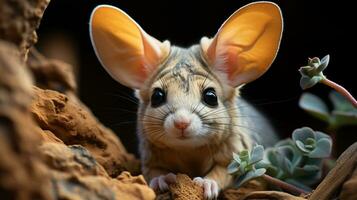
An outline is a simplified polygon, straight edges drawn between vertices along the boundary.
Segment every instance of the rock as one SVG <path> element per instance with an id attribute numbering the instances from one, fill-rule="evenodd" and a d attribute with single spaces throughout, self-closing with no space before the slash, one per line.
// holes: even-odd
<path id="1" fill-rule="evenodd" d="M 69 98 L 65 95 L 51 90 L 43 90 L 34 86 L 34 99 L 31 105 L 31 112 L 41 128 L 44 130 L 48 130 L 52 133 L 67 145 L 74 145 L 79 144 L 89 150 L 94 157 L 106 170 L 111 177 L 117 177 L 122 171 L 126 170 L 137 175 L 140 170 L 140 165 L 138 160 L 133 155 L 128 153 L 120 141 L 112 131 L 101 124 L 98 121 L 89 110 L 88 108 L 81 104 L 79 100 L 72 100 L 76 97 Z"/>
<path id="2" fill-rule="evenodd" d="M 177 174 L 176 181 L 176 183 L 174 184 L 169 185 L 169 192 L 161 194 L 158 195 L 156 199 L 159 200 L 166 200 L 170 199 L 177 200 L 203 200 L 203 191 L 202 187 L 199 186 L 194 183 L 189 176 L 182 174 Z"/>
<path id="3" fill-rule="evenodd" d="M 93 199 L 98 200 L 115 200 L 153 200 L 155 197 L 155 193 L 146 185 L 139 183 L 135 182 L 131 182 L 131 178 L 126 178 L 122 181 L 115 179 L 108 179 L 104 177 L 100 176 L 71 176 L 67 174 L 63 173 L 54 173 L 54 185 L 57 196 L 57 199 L 80 200 L 89 200 Z"/>
<path id="4" fill-rule="evenodd" d="M 245 195 L 256 191 L 260 191 L 267 190 L 267 186 L 264 182 L 256 180 L 252 180 L 244 184 L 242 187 L 238 188 L 229 188 L 222 191 L 219 197 L 219 199 L 226 200 L 238 200 L 243 199 Z"/>
<path id="5" fill-rule="evenodd" d="M 357 166 L 357 142 L 356 142 L 342 153 L 336 162 L 336 166 L 332 169 L 314 191 L 309 198 L 309 200 L 328 200 L 338 198 L 335 196 L 341 194 L 341 197 L 346 197 L 348 200 L 347 194 L 356 193 L 354 187 L 351 191 L 350 186 L 354 184 L 355 174 L 355 170 Z M 343 184 L 347 182 L 347 185 Z M 342 186 L 342 192 L 340 189 Z"/>
<path id="6" fill-rule="evenodd" d="M 28 109 L 32 99 L 32 80 L 27 69 L 21 63 L 19 53 L 14 45 L 0 41 L 0 131 L 0 195 L 1 199 L 20 199 L 24 200 L 37 199 L 52 199 L 51 188 L 51 180 L 45 166 L 42 162 L 38 155 L 39 153 L 36 147 L 40 145 L 40 137 L 39 133 L 40 129 L 36 126 Z"/>
<path id="7" fill-rule="evenodd" d="M 53 169 L 64 172 L 77 175 L 77 176 L 92 175 L 105 176 L 103 177 L 109 178 L 109 177 L 104 168 L 100 165 L 97 162 L 87 149 L 79 145 L 75 145 L 67 146 L 63 144 L 47 142 L 42 144 L 39 148 L 43 159 L 47 166 Z"/>
<path id="8" fill-rule="evenodd" d="M 49 173 L 52 178 L 52 190 L 55 195 L 54 199 L 82 200 L 93 199 L 109 200 L 116 199 L 151 200 L 155 198 L 155 194 L 153 190 L 149 188 L 142 175 L 138 176 L 131 176 L 129 172 L 122 172 L 117 178 L 111 178 L 100 164 L 95 159 L 86 148 L 79 145 L 74 145 L 66 146 L 65 144 L 49 142 L 44 142 L 40 148 L 41 155 L 49 169 Z"/>
<path id="9" fill-rule="evenodd" d="M 357 198 L 357 191 L 356 193 L 357 185 L 357 162 L 356 165 L 354 167 L 354 171 L 351 175 L 345 183 L 344 181 L 339 198 L 342 200 L 356 200 Z"/>
<path id="10" fill-rule="evenodd" d="M 28 66 L 34 75 L 35 79 L 36 85 L 37 86 L 44 89 L 49 89 L 57 91 L 66 94 L 70 92 L 75 93 L 77 92 L 77 87 L 76 80 L 74 74 L 74 68 L 70 65 L 62 61 L 54 59 L 50 59 L 46 58 L 33 48 L 31 48 L 29 56 L 27 62 Z"/>
<path id="11" fill-rule="evenodd" d="M 242 200 L 307 200 L 306 198 L 302 197 L 293 196 L 293 195 L 283 192 L 275 191 L 257 191 L 259 192 L 254 192 L 250 193 L 244 197 L 243 198 Z"/>
<path id="12" fill-rule="evenodd" d="M 177 174 L 177 180 L 176 184 L 171 184 L 169 187 L 169 191 L 164 193 L 158 194 L 156 200 L 171 200 L 169 199 L 178 200 L 203 200 L 203 189 L 199 186 L 194 183 L 189 176 L 182 174 Z M 217 199 L 224 200 L 242 200 L 246 194 L 258 191 L 266 190 L 267 187 L 265 183 L 257 180 L 252 180 L 241 187 L 237 189 L 233 188 L 229 188 L 222 191 Z"/>
<path id="13" fill-rule="evenodd" d="M 26 57 L 27 51 L 33 44 L 37 42 L 37 35 L 35 31 L 39 25 L 41 19 L 45 9 L 50 1 L 48 0 L 9 0 L 7 1 L 3 0 L 0 4 L 0 39 L 8 41 L 14 43 L 18 48 L 23 58 Z"/>
<path id="14" fill-rule="evenodd" d="M 34 88 L 31 74 L 28 67 L 23 62 L 27 49 L 36 41 L 36 36 L 34 31 L 37 26 L 44 9 L 48 2 L 42 0 L 14 1 L 1 2 L 0 8 L 0 130 L 0 199 L 16 199 L 25 200 L 29 199 L 45 200 L 66 199 L 70 200 L 87 199 L 139 199 L 150 200 L 155 198 L 154 191 L 149 188 L 142 176 L 131 176 L 129 172 L 121 172 L 125 169 L 138 169 L 139 165 L 137 160 L 127 152 L 113 132 L 103 126 L 79 100 L 72 91 L 68 96 L 53 91 Z M 44 65 L 46 69 L 50 69 L 45 76 L 61 78 L 58 82 L 66 82 L 67 89 L 73 91 L 75 87 L 74 81 L 62 71 L 62 63 L 51 62 Z M 55 87 L 50 80 L 45 84 Z M 40 75 L 36 73 L 36 81 Z M 8 42 L 1 41 L 5 38 Z"/>
<path id="15" fill-rule="evenodd" d="M 191 179 L 191 178 L 186 175 L 182 174 L 178 174 L 176 178 L 177 178 L 177 183 L 175 184 L 170 185 L 170 190 L 172 199 L 177 200 L 199 200 L 203 199 L 203 191 L 202 187 L 199 186 L 194 183 Z"/>

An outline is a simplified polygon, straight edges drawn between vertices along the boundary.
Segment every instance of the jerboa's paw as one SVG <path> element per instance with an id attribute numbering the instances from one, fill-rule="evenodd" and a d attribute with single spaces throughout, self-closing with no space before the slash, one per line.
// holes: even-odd
<path id="1" fill-rule="evenodd" d="M 152 178 L 149 185 L 153 190 L 158 191 L 162 191 L 160 192 L 167 191 L 169 188 L 168 184 L 176 183 L 176 175 L 172 173 L 169 173 L 165 175 L 162 175 Z"/>
<path id="2" fill-rule="evenodd" d="M 203 187 L 204 193 L 204 195 L 205 199 L 210 200 L 217 199 L 219 192 L 219 188 L 217 182 L 213 180 L 205 178 L 197 177 L 193 179 L 194 182 L 200 186 Z"/>

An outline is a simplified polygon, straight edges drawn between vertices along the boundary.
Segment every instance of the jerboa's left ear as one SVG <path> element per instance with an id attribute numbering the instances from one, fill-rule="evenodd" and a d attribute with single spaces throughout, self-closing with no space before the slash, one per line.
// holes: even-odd
<path id="1" fill-rule="evenodd" d="M 276 4 L 268 2 L 257 2 L 245 6 L 236 11 L 221 27 L 213 39 L 202 38 L 201 42 L 201 46 L 205 56 L 213 70 L 219 73 L 230 86 L 236 87 L 242 84 L 250 82 L 256 79 L 266 72 L 274 60 L 278 50 L 281 38 L 283 26 L 281 11 Z"/>
<path id="2" fill-rule="evenodd" d="M 122 84 L 132 88 L 139 89 L 142 87 L 145 81 L 155 69 L 159 66 L 160 62 L 168 56 L 170 50 L 170 46 L 169 42 L 161 42 L 150 36 L 131 18 L 123 11 L 112 6 L 106 5 L 100 5 L 93 10 L 90 20 L 90 32 L 91 40 L 97 56 L 104 67 L 113 78 Z"/>

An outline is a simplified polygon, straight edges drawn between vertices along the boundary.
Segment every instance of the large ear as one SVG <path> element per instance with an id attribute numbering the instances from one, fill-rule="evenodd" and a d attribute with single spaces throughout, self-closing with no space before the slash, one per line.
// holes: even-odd
<path id="1" fill-rule="evenodd" d="M 213 39 L 203 38 L 201 41 L 201 46 L 206 57 L 213 70 L 223 75 L 228 84 L 234 87 L 247 83 L 256 79 L 266 72 L 275 58 L 278 50 L 281 38 L 283 26 L 281 11 L 276 4 L 268 2 L 257 2 L 242 7 L 229 17 L 221 27 Z"/>
<path id="2" fill-rule="evenodd" d="M 90 20 L 90 37 L 97 56 L 104 67 L 115 80 L 129 87 L 139 89 L 148 77 L 158 66 L 162 60 L 168 56 L 170 50 L 170 46 L 169 42 L 162 43 L 149 35 L 132 19 L 127 14 L 121 10 L 112 6 L 106 5 L 100 5 L 93 10 Z"/>

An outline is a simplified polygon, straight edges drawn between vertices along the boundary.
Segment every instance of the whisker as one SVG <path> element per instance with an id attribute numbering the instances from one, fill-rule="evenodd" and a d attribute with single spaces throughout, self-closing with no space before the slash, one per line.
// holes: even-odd
<path id="1" fill-rule="evenodd" d="M 142 115 L 144 117 L 146 117 L 154 119 L 161 121 L 163 121 L 163 119 L 161 118 L 150 115 L 144 114 L 139 114 Z"/>
<path id="2" fill-rule="evenodd" d="M 197 103 L 193 110 L 191 108 L 192 113 L 195 113 L 196 110 L 200 104 L 200 103 L 201 102 Z"/>
<path id="3" fill-rule="evenodd" d="M 237 124 L 233 124 L 219 123 L 211 123 L 212 124 L 224 125 L 238 127 L 247 129 L 259 134 L 261 134 L 261 132 L 256 129 L 254 129 L 250 127 L 245 126 Z M 209 123 L 205 123 L 209 125 L 210 123 Z"/>
<path id="4" fill-rule="evenodd" d="M 136 98 L 129 95 L 125 96 L 125 95 L 114 93 L 116 94 L 106 94 L 108 95 L 116 97 L 119 97 L 128 101 L 130 101 L 130 102 L 135 104 L 138 105 L 139 103 L 138 99 L 136 99 Z"/>
<path id="5" fill-rule="evenodd" d="M 237 115 L 239 116 L 235 116 L 229 117 L 231 116 L 225 117 L 218 117 L 208 118 L 204 118 L 203 121 L 206 120 L 222 119 L 231 118 L 246 118 L 244 117 L 251 118 L 249 117 L 253 118 L 260 119 L 258 118 L 263 119 L 265 118 L 261 116 L 251 115 Z"/>
<path id="6" fill-rule="evenodd" d="M 114 108 L 108 108 L 110 107 L 106 108 L 111 110 L 118 111 L 123 111 L 124 112 L 137 114 L 137 111 L 130 110 L 116 107 Z"/>

